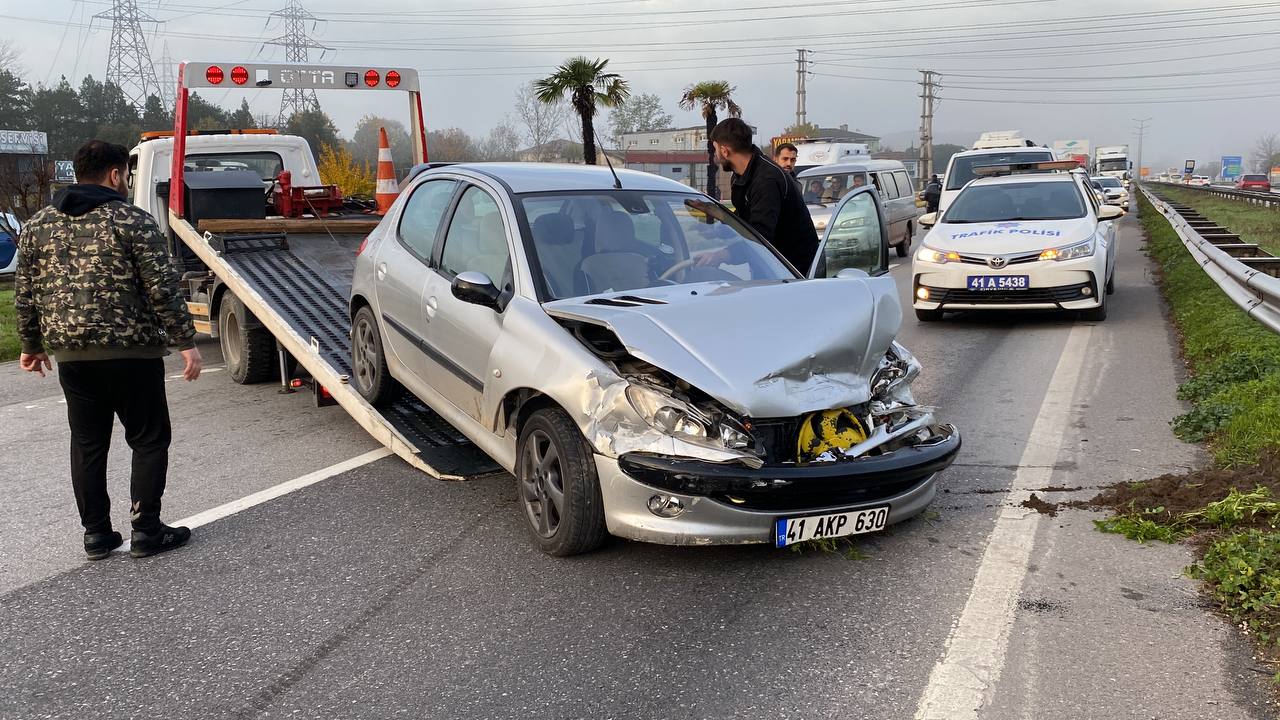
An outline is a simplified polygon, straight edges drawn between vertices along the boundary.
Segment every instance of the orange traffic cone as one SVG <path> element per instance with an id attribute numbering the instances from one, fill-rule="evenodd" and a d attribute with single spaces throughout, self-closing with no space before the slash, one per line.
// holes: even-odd
<path id="1" fill-rule="evenodd" d="M 390 210 L 398 195 L 398 190 L 392 158 L 387 135 L 384 128 L 379 128 L 379 145 L 375 197 L 379 214 L 385 214 Z"/>

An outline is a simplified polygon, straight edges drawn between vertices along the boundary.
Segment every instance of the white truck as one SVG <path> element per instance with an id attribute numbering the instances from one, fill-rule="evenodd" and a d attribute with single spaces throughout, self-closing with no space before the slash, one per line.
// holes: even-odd
<path id="1" fill-rule="evenodd" d="M 1131 178 L 1131 166 L 1127 145 L 1118 145 L 1116 146 L 1104 146 L 1098 147 L 1095 153 L 1095 174 L 1105 176 L 1116 177 L 1127 183 Z"/>
<path id="2" fill-rule="evenodd" d="M 241 86 L 278 89 L 396 91 L 408 93 L 415 172 L 426 166 L 426 137 L 417 72 L 412 69 L 291 64 L 187 62 L 180 66 L 173 132 L 148 136 L 132 153 L 130 178 L 133 201 L 154 214 L 168 234 L 170 255 L 182 273 L 183 288 L 198 329 L 219 339 L 229 374 L 239 383 L 261 382 L 278 376 L 287 391 L 295 374 L 312 387 L 317 404 L 337 403 L 377 440 L 418 469 L 440 479 L 460 479 L 497 470 L 497 465 L 448 423 L 416 399 L 403 399 L 386 408 L 374 408 L 347 384 L 351 371 L 349 295 L 356 254 L 382 217 L 369 213 L 352 213 L 335 188 L 323 185 L 305 139 L 262 131 L 229 131 L 219 134 L 192 134 L 186 128 L 188 92 Z"/>
<path id="3" fill-rule="evenodd" d="M 1050 145 L 1058 160 L 1075 160 L 1083 169 L 1090 170 L 1092 163 L 1090 152 L 1090 142 L 1086 139 L 1072 139 L 1070 140 L 1056 140 Z"/>
<path id="4" fill-rule="evenodd" d="M 1023 137 L 1019 130 L 1008 130 L 1006 131 L 995 131 L 983 132 L 975 142 L 971 149 L 978 150 L 1025 147 L 1035 147 L 1035 143 Z"/>

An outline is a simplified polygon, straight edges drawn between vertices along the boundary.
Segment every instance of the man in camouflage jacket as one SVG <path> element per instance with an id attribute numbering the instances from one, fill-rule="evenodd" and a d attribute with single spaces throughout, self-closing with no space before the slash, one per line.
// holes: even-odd
<path id="1" fill-rule="evenodd" d="M 128 150 L 122 146 L 93 140 L 79 149 L 73 162 L 79 183 L 56 193 L 52 206 L 42 209 L 24 226 L 18 244 L 18 264 L 15 289 L 21 368 L 42 376 L 51 369 L 50 354 L 57 360 L 59 380 L 65 394 L 70 428 L 72 483 L 84 531 L 84 546 L 89 560 L 103 559 L 124 540 L 112 527 L 106 474 L 113 420 L 118 415 L 133 453 L 131 484 L 132 556 L 143 557 L 181 546 L 190 538 L 189 528 L 167 526 L 160 521 L 161 498 L 165 489 L 171 429 L 165 392 L 163 358 L 171 345 L 183 355 L 185 380 L 195 380 L 201 371 L 201 357 L 194 345 L 195 331 L 155 219 L 127 201 Z"/>

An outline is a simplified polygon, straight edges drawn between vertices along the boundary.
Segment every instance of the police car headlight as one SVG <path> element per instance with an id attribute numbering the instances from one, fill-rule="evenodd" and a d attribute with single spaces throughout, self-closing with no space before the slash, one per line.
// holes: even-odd
<path id="1" fill-rule="evenodd" d="M 1083 242 L 1063 247 L 1046 249 L 1039 255 L 1039 260 L 1046 261 L 1046 260 L 1061 261 L 1071 260 L 1091 256 L 1094 252 L 1094 244 L 1092 238 Z"/>
<path id="2" fill-rule="evenodd" d="M 958 253 L 951 251 L 942 251 L 926 246 L 922 246 L 918 252 L 916 258 L 921 261 L 940 264 L 944 264 L 948 262 L 957 262 L 961 259 Z"/>

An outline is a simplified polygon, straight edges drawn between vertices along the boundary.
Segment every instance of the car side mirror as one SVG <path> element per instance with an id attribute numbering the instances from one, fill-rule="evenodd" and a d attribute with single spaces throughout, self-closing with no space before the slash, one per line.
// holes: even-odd
<path id="1" fill-rule="evenodd" d="M 925 214 L 918 218 L 918 223 L 924 227 L 932 227 L 937 223 L 938 217 L 938 213 L 936 212 Z"/>
<path id="2" fill-rule="evenodd" d="M 1105 205 L 1099 209 L 1098 218 L 1100 221 L 1113 220 L 1121 217 L 1126 213 L 1123 209 L 1117 206 L 1111 205 Z"/>
<path id="3" fill-rule="evenodd" d="M 865 271 L 861 269 L 852 267 L 847 267 L 837 272 L 835 278 L 843 279 L 862 278 L 867 278 L 871 276 Z"/>
<path id="4" fill-rule="evenodd" d="M 456 275 L 451 284 L 451 293 L 458 299 L 467 303 L 488 307 L 496 311 L 500 311 L 500 291 L 485 273 L 476 271 L 466 271 Z"/>

